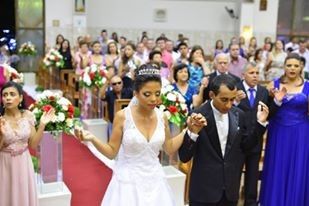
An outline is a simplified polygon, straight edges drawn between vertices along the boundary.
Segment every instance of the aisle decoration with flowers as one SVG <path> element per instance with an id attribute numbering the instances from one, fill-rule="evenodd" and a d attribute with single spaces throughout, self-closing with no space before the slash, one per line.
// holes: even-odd
<path id="1" fill-rule="evenodd" d="M 162 103 L 159 107 L 159 109 L 165 113 L 169 121 L 170 122 L 181 128 L 185 125 L 188 114 L 188 109 L 183 96 L 178 92 L 173 90 L 173 86 L 171 85 L 167 85 L 169 86 L 164 87 L 161 92 L 161 99 Z"/>
<path id="2" fill-rule="evenodd" d="M 20 54 L 26 56 L 35 56 L 37 53 L 37 51 L 34 44 L 33 44 L 29 41 L 24 43 L 20 46 L 20 47 L 18 51 L 19 53 Z"/>
<path id="3" fill-rule="evenodd" d="M 67 98 L 61 97 L 58 93 L 54 93 L 47 90 L 42 93 L 38 95 L 38 98 L 36 102 L 29 106 L 29 110 L 35 115 L 36 122 L 36 126 L 38 126 L 40 119 L 44 112 L 47 112 L 54 107 L 55 111 L 55 115 L 52 121 L 45 126 L 45 131 L 48 131 L 56 136 L 60 132 L 66 133 L 70 135 L 74 135 L 74 128 L 76 123 L 77 125 L 77 120 L 74 119 L 75 109 L 71 102 Z"/>
<path id="4" fill-rule="evenodd" d="M 92 99 L 92 92 L 96 92 L 98 97 L 100 95 L 99 88 L 100 88 L 104 85 L 107 80 L 107 73 L 105 69 L 95 64 L 92 64 L 84 69 L 81 74 L 80 79 L 80 85 L 82 89 L 83 87 L 82 94 L 82 98 L 83 96 L 82 102 L 81 113 L 81 117 L 85 119 L 92 118 L 94 117 L 94 113 L 93 115 L 91 111 Z M 98 98 L 98 105 L 102 104 L 100 98 Z M 101 106 L 98 107 L 101 108 Z M 91 90 L 94 89 L 93 91 Z"/>
<path id="5" fill-rule="evenodd" d="M 94 87 L 98 87 L 98 88 L 102 87 L 107 80 L 107 75 L 105 69 L 102 67 L 97 66 L 96 64 L 92 64 L 84 69 L 80 77 L 81 88 L 82 87 L 90 89 Z"/>
<path id="6" fill-rule="evenodd" d="M 46 54 L 44 58 L 43 63 L 46 68 L 54 67 L 59 68 L 63 68 L 64 64 L 63 56 L 59 53 L 60 52 L 54 49 L 50 49 L 48 53 Z"/>

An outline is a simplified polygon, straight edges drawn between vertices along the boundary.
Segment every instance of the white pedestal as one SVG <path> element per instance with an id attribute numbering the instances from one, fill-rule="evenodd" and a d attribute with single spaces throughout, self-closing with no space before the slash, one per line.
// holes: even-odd
<path id="1" fill-rule="evenodd" d="M 38 192 L 39 206 L 70 206 L 71 204 L 71 198 L 72 194 L 71 193 L 67 187 L 64 182 L 56 182 L 54 183 L 48 183 L 43 185 L 42 190 L 41 192 L 38 188 Z M 48 193 L 48 191 L 53 191 L 58 190 L 54 188 L 62 188 L 64 189 L 60 192 L 56 192 Z M 42 192 L 43 190 L 44 192 L 43 194 Z"/>
<path id="2" fill-rule="evenodd" d="M 89 131 L 105 143 L 108 142 L 108 135 L 107 137 L 108 131 L 108 124 L 105 120 L 101 119 L 86 119 L 82 121 L 83 123 L 83 128 Z"/>
<path id="3" fill-rule="evenodd" d="M 184 200 L 185 184 L 186 175 L 180 171 L 176 168 L 172 166 L 164 166 L 163 169 L 165 173 L 167 180 L 171 188 L 176 201 L 176 206 L 184 206 Z"/>
<path id="4" fill-rule="evenodd" d="M 36 85 L 35 74 L 36 73 L 30 72 L 25 72 L 23 73 L 24 77 L 24 84 L 27 85 L 32 86 Z"/>

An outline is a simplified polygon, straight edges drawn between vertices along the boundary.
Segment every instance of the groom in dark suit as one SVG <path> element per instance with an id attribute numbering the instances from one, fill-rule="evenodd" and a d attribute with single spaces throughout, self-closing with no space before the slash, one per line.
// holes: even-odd
<path id="1" fill-rule="evenodd" d="M 256 64 L 249 62 L 244 68 L 243 73 L 242 71 L 244 80 L 237 84 L 238 92 L 236 99 L 236 106 L 245 112 L 245 120 L 248 124 L 248 129 L 253 131 L 256 121 L 256 115 L 258 107 L 258 104 L 260 101 L 269 106 L 269 96 L 268 91 L 265 87 L 258 85 L 259 79 L 259 70 Z M 258 206 L 257 199 L 257 184 L 259 177 L 259 163 L 261 155 L 263 141 L 263 137 L 258 137 L 258 144 L 255 146 L 246 154 L 245 163 L 246 170 L 245 175 L 245 202 L 244 206 Z"/>
<path id="2" fill-rule="evenodd" d="M 233 78 L 228 75 L 222 74 L 215 78 L 210 85 L 210 96 L 212 100 L 203 105 L 192 113 L 187 122 L 188 126 L 182 145 L 179 150 L 179 154 L 181 161 L 186 162 L 193 158 L 193 164 L 191 174 L 189 193 L 190 206 L 236 206 L 238 201 L 239 195 L 240 180 L 245 158 L 245 153 L 257 144 L 259 138 L 265 131 L 265 126 L 268 113 L 268 107 L 261 102 L 257 114 L 258 121 L 255 125 L 254 130 L 248 133 L 247 126 L 245 121 L 244 114 L 241 110 L 233 106 L 234 101 L 237 95 L 237 89 Z M 200 115 L 204 116 L 207 121 L 207 125 L 203 126 L 196 123 Z"/>

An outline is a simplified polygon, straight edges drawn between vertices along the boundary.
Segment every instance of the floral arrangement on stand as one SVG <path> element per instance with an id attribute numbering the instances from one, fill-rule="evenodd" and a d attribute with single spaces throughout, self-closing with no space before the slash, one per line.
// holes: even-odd
<path id="1" fill-rule="evenodd" d="M 24 80 L 24 76 L 23 73 L 20 73 L 15 69 L 9 65 L 7 64 L 3 64 L 1 65 L 0 66 L 1 66 L 6 70 L 7 74 L 7 78 L 11 81 L 17 82 L 18 83 L 23 84 Z"/>
<path id="2" fill-rule="evenodd" d="M 54 49 L 50 49 L 48 53 L 46 54 L 44 58 L 43 63 L 46 68 L 52 67 L 63 68 L 64 64 L 63 56 L 59 53 L 60 52 Z"/>
<path id="3" fill-rule="evenodd" d="M 74 128 L 78 120 L 74 119 L 75 118 L 74 113 L 75 115 L 75 108 L 69 100 L 65 98 L 60 96 L 59 93 L 54 93 L 48 90 L 47 90 L 42 93 L 38 95 L 37 101 L 29 106 L 29 110 L 35 115 L 36 122 L 36 126 L 38 126 L 40 119 L 44 112 L 47 112 L 54 107 L 55 111 L 55 115 L 53 120 L 45 126 L 45 130 L 50 132 L 56 136 L 59 132 L 63 132 L 74 136 Z"/>
<path id="4" fill-rule="evenodd" d="M 33 56 L 37 54 L 37 51 L 34 44 L 33 44 L 29 41 L 24 43 L 20 46 L 19 51 L 18 49 L 19 54 L 27 56 Z"/>
<path id="5" fill-rule="evenodd" d="M 92 64 L 84 69 L 80 77 L 80 81 L 81 87 L 82 87 L 90 89 L 94 87 L 98 87 L 98 88 L 102 87 L 107 80 L 107 74 L 104 68 L 100 67 L 99 68 L 96 64 Z"/>
<path id="6" fill-rule="evenodd" d="M 165 87 L 164 87 L 161 92 L 161 99 L 162 103 L 159 108 L 159 109 L 165 113 L 169 121 L 170 122 L 181 128 L 185 125 L 188 114 L 188 109 L 183 96 L 178 92 L 173 90 L 173 86 L 169 85 Z"/>

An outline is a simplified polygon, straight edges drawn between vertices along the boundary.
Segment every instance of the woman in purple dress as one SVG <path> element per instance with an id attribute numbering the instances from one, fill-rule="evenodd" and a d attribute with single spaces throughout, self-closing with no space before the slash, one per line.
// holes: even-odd
<path id="1" fill-rule="evenodd" d="M 284 63 L 285 71 L 284 75 L 279 79 L 274 81 L 269 88 L 275 88 L 275 95 L 278 102 L 276 103 L 279 107 L 277 111 L 269 122 L 268 134 L 262 179 L 262 183 L 260 200 L 261 206 L 309 206 L 309 134 L 308 136 L 309 126 L 308 107 L 309 83 L 302 78 L 302 73 L 300 65 L 300 60 L 299 56 L 294 54 L 286 58 Z"/>

